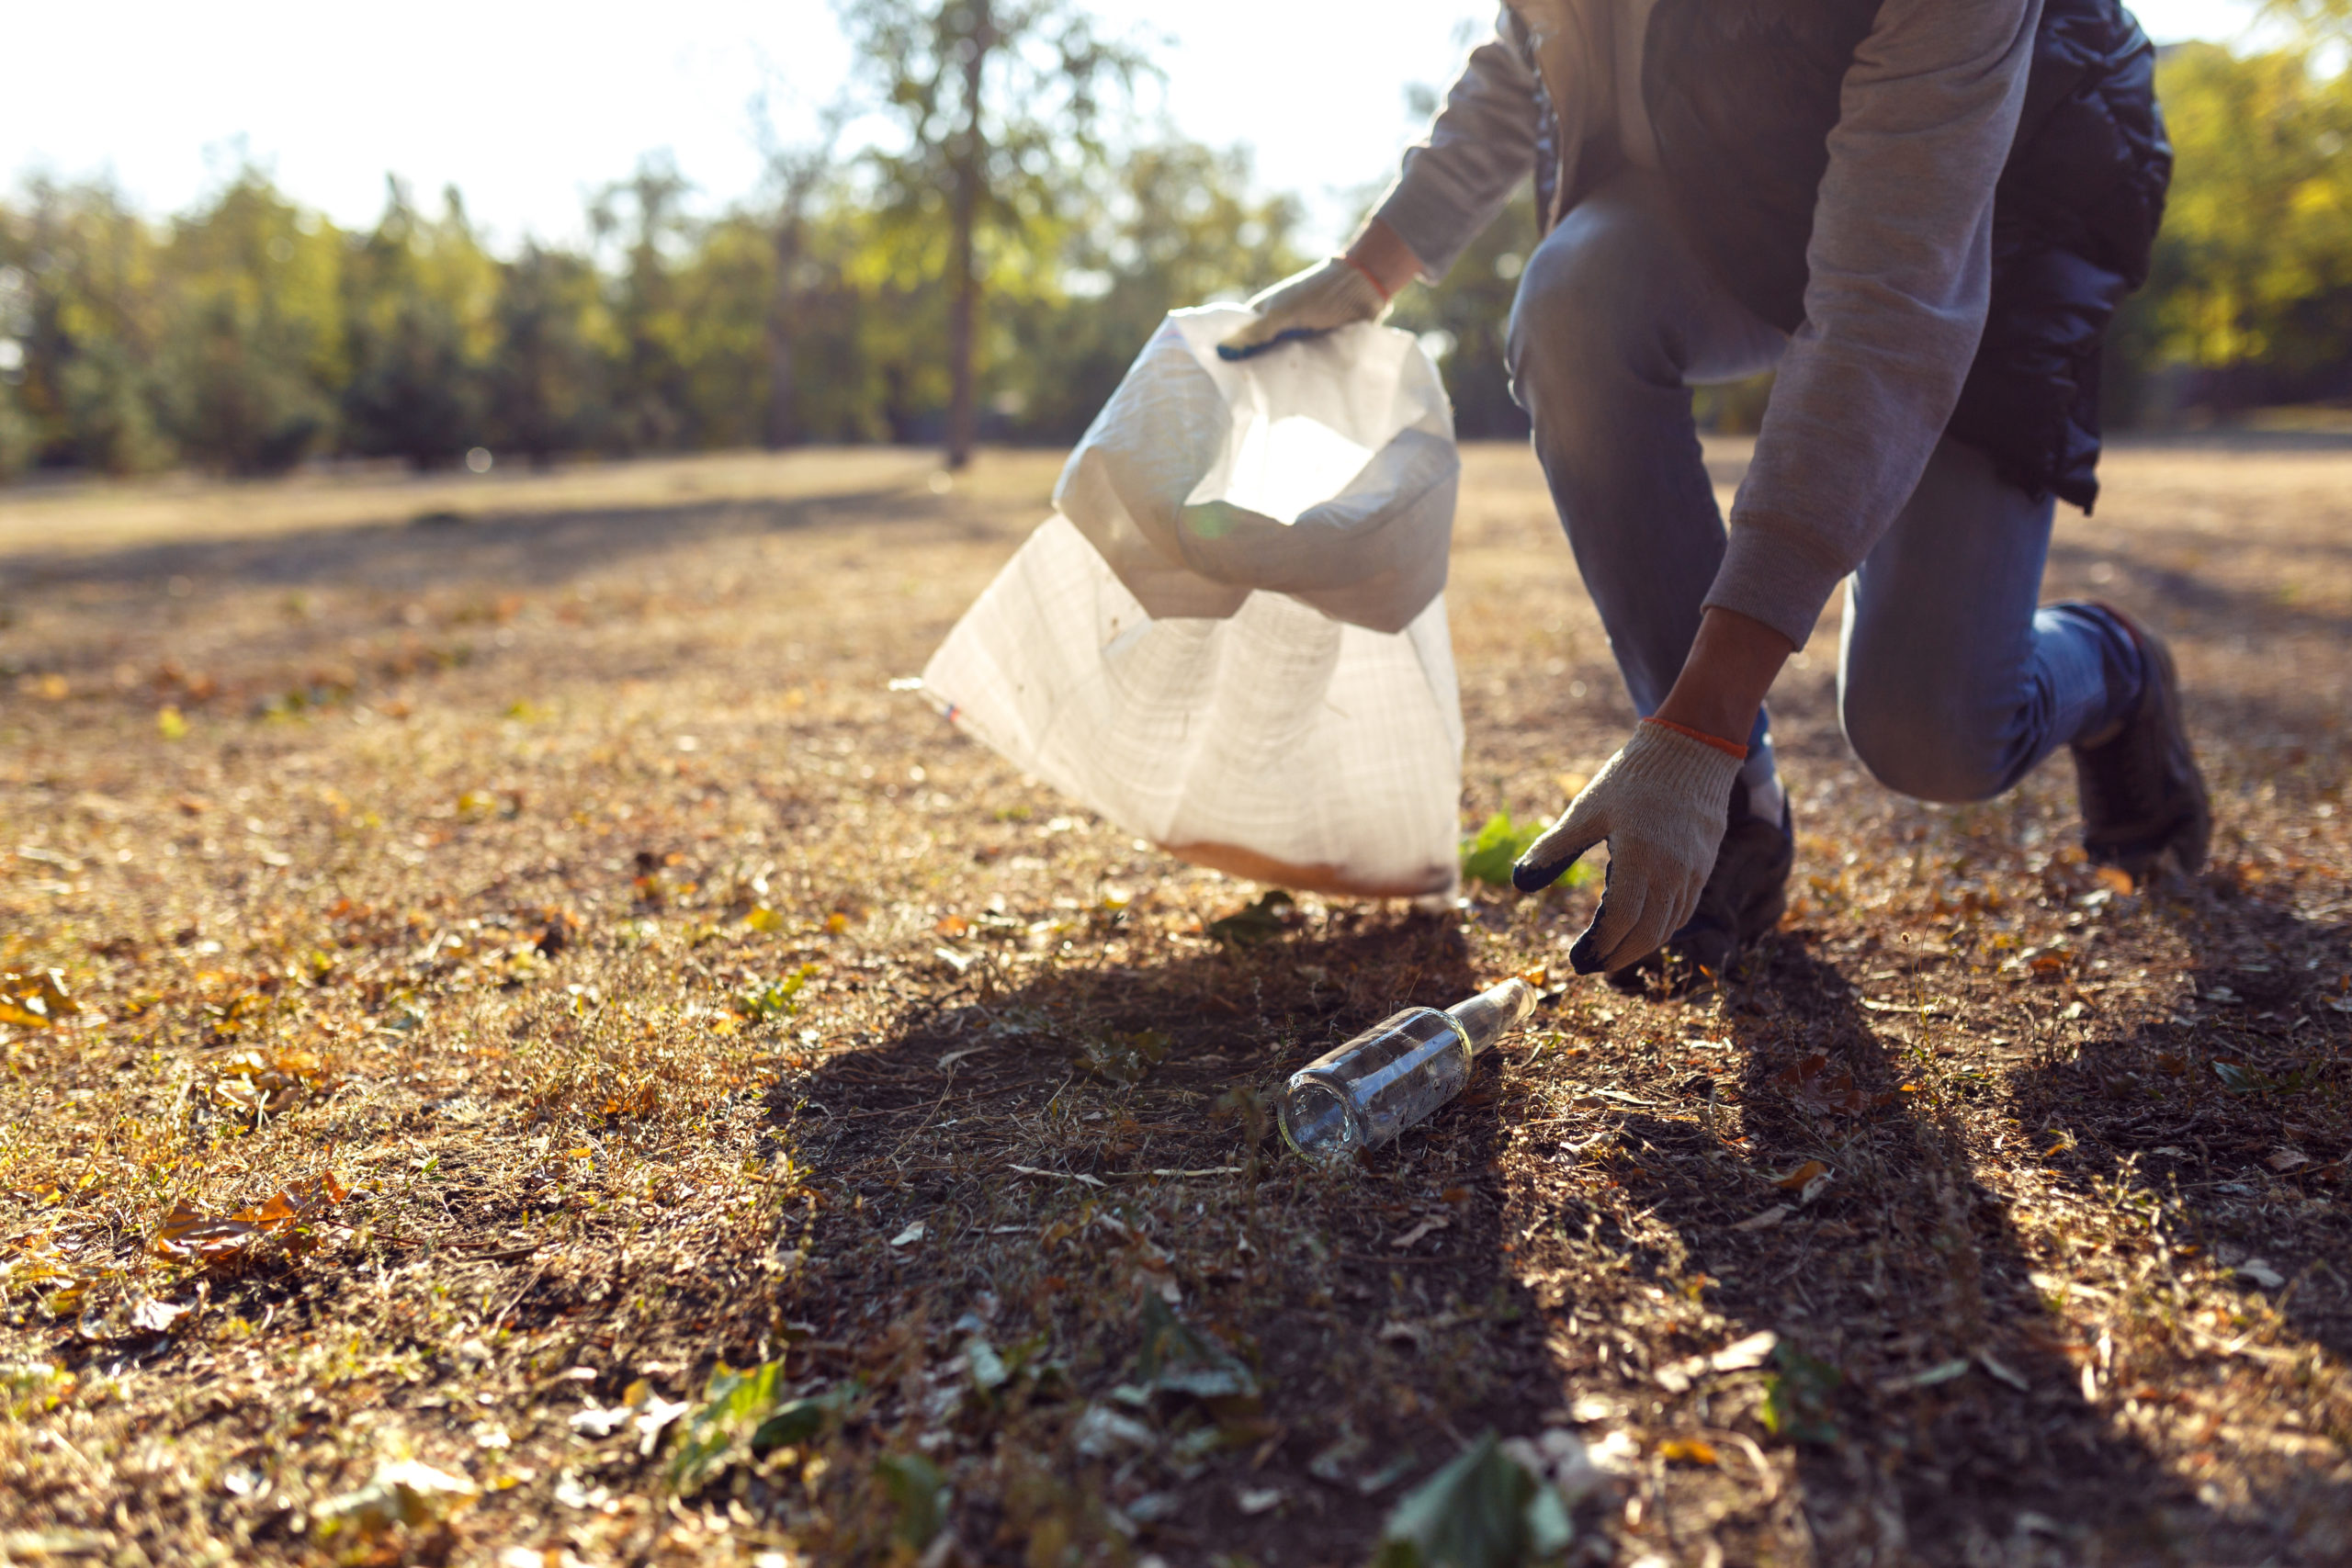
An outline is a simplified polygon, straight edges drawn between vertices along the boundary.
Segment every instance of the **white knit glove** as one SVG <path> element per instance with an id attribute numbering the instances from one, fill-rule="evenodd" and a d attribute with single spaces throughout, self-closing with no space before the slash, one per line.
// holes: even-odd
<path id="1" fill-rule="evenodd" d="M 1648 956 L 1691 917 L 1726 829 L 1731 787 L 1742 765 L 1742 754 L 1646 718 L 1625 746 L 1609 760 L 1553 826 L 1532 844 L 1513 868 L 1513 883 L 1523 891 L 1535 891 L 1556 880 L 1583 852 L 1606 840 L 1611 853 L 1600 908 L 1569 953 L 1578 974 L 1619 971 Z"/>
<path id="2" fill-rule="evenodd" d="M 1355 322 L 1374 321 L 1384 313 L 1389 301 L 1363 271 L 1338 256 L 1276 284 L 1248 301 L 1249 308 L 1258 312 L 1258 319 L 1231 334 L 1217 346 L 1221 356 L 1229 360 L 1246 358 L 1292 338 L 1316 334 Z"/>

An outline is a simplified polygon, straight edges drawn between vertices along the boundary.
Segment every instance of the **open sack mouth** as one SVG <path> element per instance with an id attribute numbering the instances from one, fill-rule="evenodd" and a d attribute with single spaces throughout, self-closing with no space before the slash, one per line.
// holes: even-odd
<path id="1" fill-rule="evenodd" d="M 1409 333 L 1363 323 L 1233 363 L 1214 350 L 1247 311 L 1207 308 L 1173 313 L 1147 345 L 1065 468 L 1049 518 L 951 633 L 922 676 L 927 695 L 962 728 L 1125 829 L 1214 870 L 1299 889 L 1365 897 L 1448 895 L 1455 888 L 1462 722 L 1442 594 L 1459 467 L 1449 405 L 1437 369 Z"/>

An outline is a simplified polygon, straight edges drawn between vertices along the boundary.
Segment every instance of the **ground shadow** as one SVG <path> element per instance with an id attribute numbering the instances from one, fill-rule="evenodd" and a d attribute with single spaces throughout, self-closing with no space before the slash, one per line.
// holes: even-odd
<path id="1" fill-rule="evenodd" d="M 1826 1562 L 2168 1562 L 2219 1551 L 2224 1561 L 2258 1561 L 2293 1541 L 2262 1508 L 2215 1509 L 2084 1397 L 2069 1326 L 2052 1314 L 1997 1192 L 1973 1174 L 1956 1125 L 1937 1111 L 1938 1099 L 1996 1093 L 1994 1077 L 1927 1032 L 1866 1010 L 1857 987 L 1798 932 L 1779 936 L 1751 965 L 1723 1016 L 1738 1065 L 1689 1079 L 1675 1111 L 1628 1111 L 1585 1155 L 1608 1156 L 1634 1200 L 1680 1237 L 1690 1275 L 1717 1280 L 1708 1301 L 1742 1329 L 1779 1335 L 1778 1416 L 1796 1441 L 1797 1469 L 1811 1537 Z M 1814 1202 L 1740 1188 L 1742 1171 L 1791 1169 L 1819 1158 L 1837 1173 Z M 1695 1109 L 1736 1098 L 1746 1144 L 1729 1158 Z"/>
<path id="2" fill-rule="evenodd" d="M 1491 1068 L 1476 1077 L 1459 1110 L 1411 1133 L 1362 1168 L 1329 1174 L 1283 1152 L 1266 1111 L 1281 1080 L 1314 1055 L 1407 1004 L 1451 1005 L 1480 986 L 1454 921 L 1342 909 L 1267 944 L 1118 967 L 978 958 L 953 988 L 908 1012 L 893 1033 L 778 1087 L 775 1110 L 797 1159 L 863 1211 L 811 1253 L 793 1297 L 820 1342 L 850 1347 L 886 1332 L 934 1335 L 969 1313 L 999 1341 L 1046 1342 L 1075 1370 L 1075 1395 L 1054 1418 L 990 1433 L 994 1465 L 1019 1448 L 1179 1562 L 1236 1551 L 1262 1564 L 1366 1560 L 1396 1495 L 1483 1429 L 1529 1433 L 1559 1399 L 1543 1344 L 1543 1316 L 1509 1270 L 1490 1168 L 1499 1149 Z M 1107 1391 L 1136 1379 L 1139 1302 L 1165 1286 L 1181 1318 L 1238 1348 L 1266 1391 L 1261 1407 L 1205 1450 L 1197 1411 L 1127 1409 Z M 978 1491 L 958 1537 L 989 1560 L 1020 1561 L 1018 1535 L 1042 1529 L 1010 1491 L 992 1503 Z M 880 1403 L 871 1419 L 879 1447 L 942 1445 L 915 1402 Z M 1122 1449 L 1076 1416 L 1091 1405 L 1150 1420 L 1160 1440 Z M 1126 1043 L 1160 1058 L 1132 1087 L 1085 1063 L 1086 1052 Z"/>
<path id="3" fill-rule="evenodd" d="M 2077 1183 L 2127 1181 L 2161 1197 L 2180 1236 L 2233 1269 L 2253 1257 L 2294 1285 L 2275 1297 L 2297 1334 L 2352 1358 L 2352 1285 L 2342 1260 L 2352 1257 L 2352 1225 L 2335 1199 L 2346 1190 L 2346 1094 L 2352 1083 L 2352 1001 L 2343 984 L 2352 966 L 2352 919 L 2311 919 L 2220 874 L 2158 897 L 2155 917 L 2183 934 L 2192 955 L 2182 976 L 2191 994 L 2177 1010 L 2117 1030 L 2094 1030 L 2081 1048 L 2018 1080 L 2018 1116 L 2029 1125 L 2062 1129 L 2072 1142 L 2055 1162 Z M 2259 1269 L 2241 1278 L 2257 1289 Z"/>
<path id="4" fill-rule="evenodd" d="M 1406 1002 L 1447 1004 L 1478 984 L 1459 924 L 1342 913 L 1262 947 L 1112 966 L 954 956 L 968 972 L 902 1014 L 889 1034 L 777 1086 L 778 1133 L 848 1211 L 807 1254 L 789 1307 L 843 1357 L 893 1327 L 907 1347 L 953 1345 L 952 1324 L 1053 1343 L 1076 1370 L 1076 1398 L 1055 1423 L 996 1433 L 999 1455 L 1020 1443 L 1160 1551 L 1246 1551 L 1263 1563 L 1363 1558 L 1401 1489 L 1483 1430 L 1525 1434 L 1566 1419 L 1590 1395 L 1653 1436 L 1711 1429 L 1710 1379 L 1607 1347 L 1628 1292 L 1703 1290 L 1733 1337 L 1769 1329 L 1785 1348 L 1756 1374 L 1776 1378 L 1795 1495 L 1742 1500 L 1726 1460 L 1714 1542 L 1769 1554 L 1793 1509 L 1824 1563 L 2256 1561 L 2294 1548 L 2297 1516 L 2352 1501 L 2332 1483 L 2278 1515 L 2203 1497 L 2083 1394 L 2078 1356 L 1994 1187 L 1980 1179 L 1936 1096 L 1997 1096 L 2001 1080 L 1913 1020 L 1879 1013 L 1803 931 L 1778 936 L 1729 992 L 1710 1026 L 1729 1037 L 1663 1101 L 1602 1090 L 1554 1150 L 1496 1096 L 1492 1068 L 1452 1109 L 1355 1170 L 1327 1176 L 1285 1155 L 1250 1114 L 1297 1065 Z M 1137 1300 L 1169 1281 L 1182 1315 L 1242 1349 L 1273 1397 L 1233 1441 L 1179 1461 L 1181 1418 L 1155 1450 L 1090 1450 L 1073 1416 L 1135 1373 Z M 1547 1161 L 1602 1161 L 1623 1202 L 1604 1213 L 1580 1199 L 1530 1204 L 1525 1173 Z M 882 1449 L 930 1444 L 914 1348 L 870 1427 Z M 1160 1035 L 1166 1055 L 1132 1087 L 1083 1065 L 1088 1048 Z M 1838 1174 L 1812 1202 L 1761 1189 L 1756 1174 L 1815 1157 Z M 1010 1540 L 1020 1521 L 978 1499 L 961 1540 Z M 1736 1105 L 1746 1141 L 1733 1148 L 1714 1123 Z M 2339 1318 L 2296 1323 L 2332 1346 Z M 2132 1147 L 2100 1130 L 2113 1164 Z"/>
<path id="5" fill-rule="evenodd" d="M 953 519 L 936 498 L 909 486 L 887 486 L 788 499 L 728 498 L 628 506 L 547 509 L 469 507 L 462 513 L 425 510 L 412 521 L 288 529 L 247 536 L 143 544 L 92 552 L 23 550 L 0 557 L 0 578 L 26 592 L 78 587 L 160 589 L 177 577 L 195 586 L 223 581 L 290 589 L 337 585 L 407 592 L 457 581 L 478 588 L 484 580 L 528 587 L 551 587 L 656 553 L 673 553 L 727 538 L 804 530 L 851 518 L 862 528 Z"/>

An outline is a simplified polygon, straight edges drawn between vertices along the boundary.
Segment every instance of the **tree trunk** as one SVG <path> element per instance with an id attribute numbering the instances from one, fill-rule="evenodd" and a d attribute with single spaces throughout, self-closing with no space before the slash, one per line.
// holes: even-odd
<path id="1" fill-rule="evenodd" d="M 794 354 L 797 321 L 794 274 L 797 267 L 800 249 L 799 222 L 796 214 L 779 223 L 775 236 L 775 288 L 770 305 L 767 334 L 769 390 L 766 444 L 771 450 L 785 450 L 797 443 L 798 432 Z"/>
<path id="2" fill-rule="evenodd" d="M 961 156 L 956 159 L 951 211 L 952 243 L 949 344 L 951 385 L 945 457 L 949 469 L 962 469 L 971 459 L 976 437 L 974 350 L 980 284 L 976 253 L 975 231 L 985 170 L 980 97 L 986 56 L 995 39 L 988 0 L 968 0 L 974 18 L 968 54 L 964 62 L 966 123 L 962 134 Z"/>

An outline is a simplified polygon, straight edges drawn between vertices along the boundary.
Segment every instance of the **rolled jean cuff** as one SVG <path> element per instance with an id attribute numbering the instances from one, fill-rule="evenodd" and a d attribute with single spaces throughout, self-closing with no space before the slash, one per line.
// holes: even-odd
<path id="1" fill-rule="evenodd" d="M 1811 534 L 1770 514 L 1736 514 L 1728 532 L 1724 558 L 1702 604 L 1735 611 L 1776 630 L 1800 650 L 1805 646 L 1830 595 L 1853 566 L 1824 557 Z"/>

